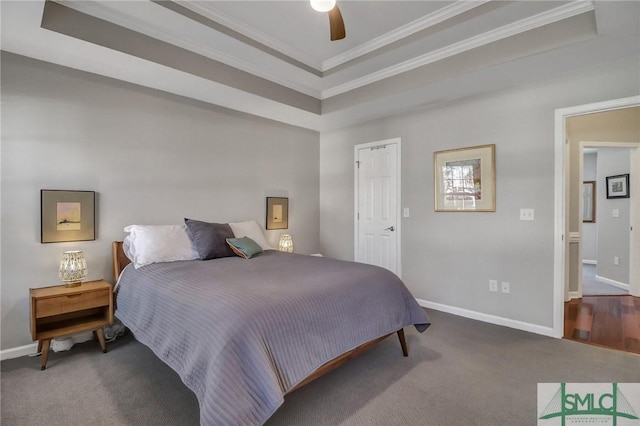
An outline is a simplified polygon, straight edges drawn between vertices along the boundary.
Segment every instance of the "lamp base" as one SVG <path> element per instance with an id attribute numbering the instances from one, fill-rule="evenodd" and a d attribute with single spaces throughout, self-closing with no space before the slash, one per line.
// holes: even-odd
<path id="1" fill-rule="evenodd" d="M 81 281 L 77 281 L 79 282 L 71 282 L 65 283 L 65 287 L 76 287 L 81 285 Z"/>

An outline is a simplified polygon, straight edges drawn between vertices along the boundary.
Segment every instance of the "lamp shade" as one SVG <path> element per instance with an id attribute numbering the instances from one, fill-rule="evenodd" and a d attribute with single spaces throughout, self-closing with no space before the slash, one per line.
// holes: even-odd
<path id="1" fill-rule="evenodd" d="M 87 264 L 83 252 L 79 250 L 74 251 L 65 251 L 60 261 L 59 270 L 59 278 L 64 282 L 67 287 L 72 287 L 80 285 L 82 279 L 86 277 L 87 273 Z"/>
<path id="2" fill-rule="evenodd" d="M 327 12 L 333 9 L 336 3 L 336 0 L 310 0 L 311 7 L 315 10 L 319 12 Z"/>
<path id="3" fill-rule="evenodd" d="M 293 242 L 290 234 L 282 234 L 280 237 L 279 244 L 279 248 L 278 246 L 279 251 L 288 252 L 290 253 L 293 252 Z"/>

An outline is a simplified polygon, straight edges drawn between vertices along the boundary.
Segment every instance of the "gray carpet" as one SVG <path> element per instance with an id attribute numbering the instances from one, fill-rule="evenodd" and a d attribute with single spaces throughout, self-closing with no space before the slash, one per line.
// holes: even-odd
<path id="1" fill-rule="evenodd" d="M 600 281 L 596 279 L 596 265 L 588 264 L 583 264 L 583 296 L 606 295 L 625 295 L 629 294 L 628 291 L 620 288 Z"/>
<path id="2" fill-rule="evenodd" d="M 403 359 L 397 339 L 393 336 L 359 357 L 287 397 L 283 405 L 268 422 L 269 426 L 288 425 L 536 425 L 536 387 L 538 382 L 640 382 L 640 356 L 565 340 L 554 339 L 430 310 L 433 326 L 421 335 L 412 328 L 406 328 L 410 356 Z M 47 370 L 39 371 L 39 358 L 24 357 L 1 362 L 1 425 L 197 425 L 198 407 L 196 399 L 175 374 L 145 347 L 127 335 L 111 343 L 107 354 L 102 354 L 95 341 L 77 345 L 69 352 L 51 354 Z"/>

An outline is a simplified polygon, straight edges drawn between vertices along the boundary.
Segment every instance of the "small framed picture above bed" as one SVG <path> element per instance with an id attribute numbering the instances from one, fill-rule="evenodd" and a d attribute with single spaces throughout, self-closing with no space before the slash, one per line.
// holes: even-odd
<path id="1" fill-rule="evenodd" d="M 284 197 L 266 197 L 266 229 L 270 230 L 275 229 L 288 229 L 288 198 Z"/>
<path id="2" fill-rule="evenodd" d="M 41 243 L 47 243 L 95 240 L 95 192 L 91 191 L 43 190 L 41 192 Z"/>

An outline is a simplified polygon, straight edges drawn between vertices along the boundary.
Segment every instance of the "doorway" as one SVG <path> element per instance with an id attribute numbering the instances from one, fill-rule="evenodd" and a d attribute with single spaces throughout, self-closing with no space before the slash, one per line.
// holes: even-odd
<path id="1" fill-rule="evenodd" d="M 383 267 L 401 277 L 401 221 L 400 209 L 401 179 L 401 161 L 400 138 L 355 145 L 355 178 L 354 257 L 355 261 Z"/>
<path id="2" fill-rule="evenodd" d="M 578 264 L 581 259 L 580 255 L 575 248 L 579 247 L 580 231 L 573 230 L 569 227 L 572 202 L 570 182 L 572 174 L 577 175 L 575 165 L 572 171 L 569 160 L 573 151 L 577 150 L 575 145 L 570 144 L 567 138 L 566 120 L 570 117 L 640 106 L 640 96 L 559 109 L 555 113 L 555 200 L 554 229 L 555 240 L 554 247 L 554 277 L 553 336 L 560 338 L 564 335 L 564 318 L 565 302 L 570 300 L 569 287 L 570 279 L 576 276 L 578 269 Z M 631 235 L 630 251 L 632 260 L 630 270 L 630 294 L 634 296 L 640 296 L 640 265 L 635 261 L 640 245 L 640 232 L 633 232 L 634 225 L 637 229 L 640 224 L 631 223 L 630 231 Z M 631 220 L 638 221 L 640 190 L 637 194 L 632 183 L 631 187 Z M 634 149 L 631 161 L 632 165 L 632 173 L 635 166 L 640 172 L 640 149 Z M 631 148 L 640 148 L 640 143 L 634 142 L 624 146 Z M 581 188 L 575 185 L 573 195 Z M 575 209 L 580 206 L 574 200 Z M 635 181 L 638 173 L 633 173 Z M 571 244 L 576 244 L 572 251 Z"/>
<path id="3" fill-rule="evenodd" d="M 629 280 L 632 257 L 630 257 L 630 197 L 607 198 L 606 176 L 629 174 L 633 149 L 617 147 L 618 143 L 612 142 L 590 142 L 580 141 L 580 172 L 583 184 L 583 190 L 579 195 L 582 208 L 582 218 L 580 229 L 579 249 L 582 273 L 578 277 L 578 285 L 575 292 L 570 292 L 570 299 L 584 296 L 629 295 Z M 637 114 L 640 116 L 640 107 Z"/>

